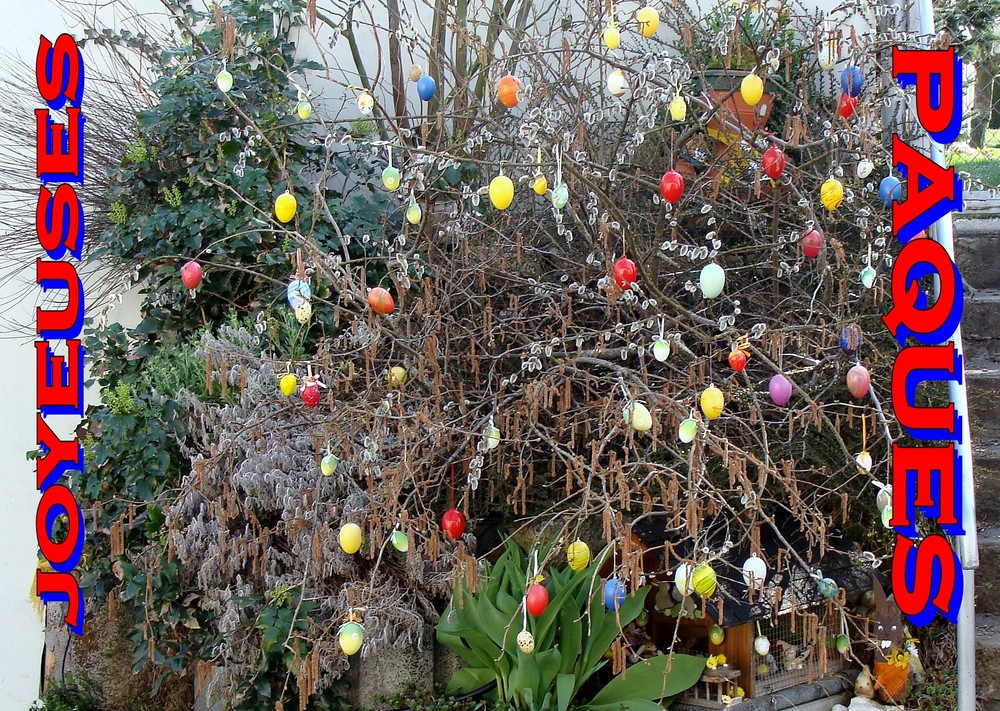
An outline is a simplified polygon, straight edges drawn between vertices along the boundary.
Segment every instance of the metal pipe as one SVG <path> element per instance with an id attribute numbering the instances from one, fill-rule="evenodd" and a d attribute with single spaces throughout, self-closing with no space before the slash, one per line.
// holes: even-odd
<path id="1" fill-rule="evenodd" d="M 974 604 L 975 594 L 975 570 L 979 565 L 978 544 L 967 389 L 966 385 L 964 349 L 960 323 L 952 339 L 960 360 L 960 379 L 948 381 L 949 400 L 955 405 L 956 413 L 960 419 L 960 441 L 956 443 L 956 449 L 961 459 L 962 518 L 965 534 L 955 537 L 957 553 L 963 569 L 963 593 L 957 624 L 957 670 L 958 684 L 957 711 L 976 711 L 975 622 Z M 934 225 L 933 236 L 947 251 L 954 262 L 954 238 L 952 216 L 950 212 Z M 918 0 L 920 31 L 929 47 L 935 36 L 932 0 Z M 943 146 L 930 140 L 930 158 L 939 165 L 946 166 Z M 935 281 L 935 298 L 940 285 Z"/>

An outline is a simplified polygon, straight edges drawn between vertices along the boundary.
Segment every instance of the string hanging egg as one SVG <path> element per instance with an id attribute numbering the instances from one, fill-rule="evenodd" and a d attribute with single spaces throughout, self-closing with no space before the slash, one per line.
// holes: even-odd
<path id="1" fill-rule="evenodd" d="M 203 267 L 196 261 L 192 260 L 185 263 L 180 270 L 180 277 L 182 282 L 185 287 L 192 290 L 197 288 L 203 280 Z"/>
<path id="2" fill-rule="evenodd" d="M 637 267 L 633 261 L 623 255 L 622 257 L 617 260 L 613 266 L 613 277 L 617 285 L 623 289 L 627 289 L 637 280 Z"/>
<path id="3" fill-rule="evenodd" d="M 742 349 L 733 349 L 728 356 L 728 362 L 731 368 L 736 372 L 743 372 L 748 361 L 748 357 L 746 351 Z"/>
<path id="4" fill-rule="evenodd" d="M 615 50 L 619 48 L 620 44 L 620 33 L 612 19 L 608 24 L 603 31 L 602 37 L 605 45 L 609 50 Z"/>
<path id="5" fill-rule="evenodd" d="M 409 548 L 409 539 L 406 533 L 397 529 L 393 533 L 391 539 L 391 543 L 396 550 L 402 553 L 408 552 Z"/>
<path id="6" fill-rule="evenodd" d="M 857 177 L 861 179 L 866 179 L 872 172 L 874 168 L 874 164 L 871 160 L 864 158 L 857 163 L 856 170 Z"/>
<path id="7" fill-rule="evenodd" d="M 383 287 L 374 287 L 368 291 L 367 300 L 370 307 L 374 311 L 382 315 L 388 315 L 392 314 L 395 308 L 394 300 L 391 294 Z"/>
<path id="8" fill-rule="evenodd" d="M 840 348 L 845 355 L 850 356 L 858 352 L 863 343 L 863 332 L 858 324 L 853 323 L 842 326 L 839 339 Z"/>
<path id="9" fill-rule="evenodd" d="M 818 584 L 818 591 L 825 599 L 834 599 L 837 595 L 838 587 L 835 581 L 830 578 L 822 578 Z"/>
<path id="10" fill-rule="evenodd" d="M 624 603 L 626 596 L 625 589 L 622 583 L 616 578 L 612 577 L 607 580 L 604 586 L 603 600 L 606 608 L 613 611 L 618 609 Z"/>
<path id="11" fill-rule="evenodd" d="M 389 165 L 381 172 L 381 179 L 385 188 L 391 192 L 395 191 L 399 188 L 401 181 L 401 174 L 399 170 L 393 166 Z"/>
<path id="12" fill-rule="evenodd" d="M 769 384 L 769 394 L 771 399 L 774 404 L 780 407 L 784 406 L 789 402 L 793 388 L 791 382 L 783 375 L 779 373 L 771 377 Z"/>
<path id="13" fill-rule="evenodd" d="M 672 204 L 676 204 L 682 197 L 685 185 L 683 176 L 677 171 L 672 170 L 666 172 L 661 178 L 659 185 L 660 193 L 665 201 Z"/>
<path id="14" fill-rule="evenodd" d="M 679 91 L 674 96 L 669 106 L 669 114 L 674 121 L 682 121 L 686 118 L 687 106 L 686 101 Z"/>
<path id="15" fill-rule="evenodd" d="M 842 203 L 844 196 L 844 188 L 842 183 L 834 177 L 830 177 L 821 185 L 820 195 L 823 205 L 831 212 L 837 209 Z"/>
<path id="16" fill-rule="evenodd" d="M 298 115 L 301 120 L 308 120 L 312 114 L 313 108 L 310 102 L 305 99 L 303 99 L 298 102 L 296 109 Z"/>
<path id="17" fill-rule="evenodd" d="M 687 418 L 681 422 L 678 428 L 678 437 L 681 442 L 687 444 L 691 442 L 696 438 L 698 429 L 697 421 L 691 418 Z"/>
<path id="18" fill-rule="evenodd" d="M 286 373 L 279 379 L 279 387 L 283 396 L 288 397 L 294 393 L 297 387 L 297 379 L 295 375 L 291 373 Z"/>
<path id="19" fill-rule="evenodd" d="M 760 657 L 766 657 L 770 651 L 770 641 L 765 635 L 758 635 L 754 640 L 754 650 Z"/>
<path id="20" fill-rule="evenodd" d="M 428 102 L 432 100 L 436 92 L 436 83 L 432 76 L 424 74 L 417 80 L 417 93 L 421 100 Z"/>
<path id="21" fill-rule="evenodd" d="M 816 258 L 820 254 L 823 244 L 823 237 L 820 231 L 813 229 L 803 232 L 800 241 L 804 255 L 809 258 Z"/>
<path id="22" fill-rule="evenodd" d="M 765 562 L 757 554 L 753 554 L 743 563 L 742 572 L 745 584 L 749 587 L 753 584 L 759 590 L 761 585 L 765 582 L 767 570 Z"/>
<path id="23" fill-rule="evenodd" d="M 700 408 L 707 419 L 712 420 L 716 419 L 723 413 L 725 401 L 723 393 L 714 385 L 707 388 L 701 393 L 700 400 Z"/>
<path id="24" fill-rule="evenodd" d="M 686 597 L 690 595 L 694 592 L 693 588 L 691 584 L 691 579 L 694 569 L 692 565 L 688 563 L 682 563 L 675 572 L 674 577 L 674 582 L 677 590 L 682 597 Z"/>
<path id="25" fill-rule="evenodd" d="M 763 96 L 764 85 L 762 79 L 755 73 L 750 73 L 745 76 L 741 82 L 740 89 L 740 94 L 745 103 L 750 106 L 755 106 L 760 102 Z"/>
<path id="26" fill-rule="evenodd" d="M 216 76 L 216 84 L 219 90 L 223 93 L 227 93 L 233 88 L 234 82 L 233 75 L 224 67 Z"/>
<path id="27" fill-rule="evenodd" d="M 362 531 L 359 525 L 355 523 L 348 523 L 341 527 L 338 537 L 338 541 L 341 548 L 346 554 L 352 555 L 358 552 L 361 547 L 363 538 Z"/>
<path id="28" fill-rule="evenodd" d="M 568 188 L 565 183 L 560 183 L 551 191 L 551 199 L 553 207 L 560 209 L 564 208 L 568 202 Z"/>
<path id="29" fill-rule="evenodd" d="M 422 217 L 422 210 L 419 204 L 412 201 L 405 212 L 405 218 L 409 224 L 414 225 L 418 225 Z"/>
<path id="30" fill-rule="evenodd" d="M 724 288 L 726 279 L 724 269 L 719 265 L 715 263 L 708 263 L 702 269 L 699 278 L 699 284 L 703 297 L 711 299 L 720 295 Z"/>
<path id="31" fill-rule="evenodd" d="M 636 19 L 640 31 L 643 37 L 650 38 L 655 34 L 660 22 L 659 14 L 656 9 L 649 5 L 637 10 Z"/>
<path id="32" fill-rule="evenodd" d="M 763 153 L 761 165 L 763 171 L 771 180 L 776 180 L 780 177 L 784 170 L 787 162 L 784 152 L 777 145 L 772 145 Z"/>
<path id="33" fill-rule="evenodd" d="M 390 387 L 397 389 L 401 389 L 406 383 L 408 379 L 408 375 L 406 369 L 397 365 L 389 369 L 388 379 Z"/>
<path id="34" fill-rule="evenodd" d="M 856 111 L 858 103 L 857 97 L 853 97 L 848 94 L 843 93 L 838 101 L 837 108 L 838 115 L 846 119 L 851 117 Z"/>
<path id="35" fill-rule="evenodd" d="M 508 208 L 512 202 L 514 194 L 514 185 L 510 178 L 502 174 L 495 177 L 491 182 L 489 188 L 489 195 L 492 205 L 499 210 L 504 210 Z"/>
<path id="36" fill-rule="evenodd" d="M 413 64 L 410 68 L 408 74 L 409 80 L 414 83 L 418 82 L 423 75 L 424 77 L 424 71 L 422 67 L 417 64 Z"/>
<path id="37" fill-rule="evenodd" d="M 670 354 L 670 343 L 662 338 L 657 338 L 653 343 L 651 348 L 654 358 L 659 362 L 665 362 L 668 358 Z"/>
<path id="38" fill-rule="evenodd" d="M 485 447 L 487 451 L 491 451 L 499 446 L 501 439 L 501 435 L 500 430 L 493 424 L 492 417 L 484 432 L 484 437 Z"/>
<path id="39" fill-rule="evenodd" d="M 286 289 L 286 297 L 290 307 L 294 309 L 300 304 L 311 299 L 311 288 L 308 281 L 295 278 L 293 278 L 289 283 Z"/>
<path id="40" fill-rule="evenodd" d="M 821 69 L 828 71 L 832 69 L 840 59 L 840 53 L 839 42 L 835 34 L 826 28 L 822 34 L 818 56 L 818 63 Z"/>
<path id="41" fill-rule="evenodd" d="M 532 189 L 538 196 L 544 196 L 548 189 L 547 178 L 542 174 L 536 176 L 532 183 Z"/>
<path id="42" fill-rule="evenodd" d="M 331 453 L 327 453 L 321 460 L 320 468 L 323 475 L 328 477 L 333 475 L 336 471 L 339 461 L 337 457 Z"/>
<path id="43" fill-rule="evenodd" d="M 842 91 L 852 97 L 857 97 L 860 93 L 865 83 L 864 77 L 860 68 L 855 65 L 847 66 L 841 73 L 840 78 L 840 83 Z"/>
<path id="44" fill-rule="evenodd" d="M 458 540 L 462 535 L 464 531 L 466 523 L 466 519 L 463 513 L 457 509 L 451 508 L 445 512 L 442 516 L 440 524 L 446 538 L 450 540 Z"/>
<path id="45" fill-rule="evenodd" d="M 713 568 L 707 563 L 703 563 L 698 565 L 693 569 L 691 577 L 691 585 L 694 592 L 703 598 L 709 598 L 715 594 L 717 587 L 717 575 Z"/>
<path id="46" fill-rule="evenodd" d="M 364 631 L 362 626 L 354 622 L 348 622 L 341 627 L 338 636 L 339 645 L 346 656 L 351 656 L 357 653 L 360 649 L 364 640 Z"/>
<path id="47" fill-rule="evenodd" d="M 623 408 L 622 416 L 626 424 L 630 424 L 636 432 L 645 432 L 651 429 L 652 425 L 652 418 L 651 414 L 644 404 L 640 402 L 632 402 Z"/>
<path id="48" fill-rule="evenodd" d="M 286 191 L 277 197 L 274 204 L 274 210 L 276 218 L 283 223 L 287 223 L 292 220 L 295 215 L 297 207 L 297 200 L 291 192 Z"/>
<path id="49" fill-rule="evenodd" d="M 874 284 L 877 273 L 875 269 L 869 265 L 862 269 L 859 275 L 859 280 L 865 288 L 870 289 Z"/>
<path id="50" fill-rule="evenodd" d="M 572 571 L 579 572 L 588 566 L 591 558 L 590 547 L 583 541 L 578 539 L 567 545 L 566 554 L 567 563 Z"/>
<path id="51" fill-rule="evenodd" d="M 302 301 L 294 307 L 294 312 L 296 319 L 299 324 L 304 325 L 308 323 L 312 314 L 312 306 L 310 301 Z"/>
<path id="52" fill-rule="evenodd" d="M 879 186 L 879 194 L 882 201 L 885 206 L 890 206 L 892 202 L 900 200 L 902 193 L 902 188 L 900 180 L 894 176 L 889 175 L 881 180 Z"/>
<path id="53" fill-rule="evenodd" d="M 854 397 L 860 399 L 864 397 L 868 394 L 870 387 L 870 373 L 863 365 L 857 364 L 849 370 L 846 377 L 846 381 L 848 389 Z"/>
<path id="54" fill-rule="evenodd" d="M 374 97 L 366 90 L 359 95 L 357 99 L 357 105 L 360 113 L 367 116 L 372 113 L 374 105 Z"/>
<path id="55" fill-rule="evenodd" d="M 319 387 L 315 379 L 308 381 L 303 387 L 301 394 L 301 398 L 305 406 L 312 408 L 317 407 L 320 401 L 320 396 Z"/>
<path id="56" fill-rule="evenodd" d="M 720 626 L 716 624 L 709 629 L 708 637 L 710 642 L 715 645 L 720 645 L 724 642 L 725 636 L 724 630 Z"/>
<path id="57" fill-rule="evenodd" d="M 525 606 L 528 614 L 534 617 L 540 617 L 548 606 L 549 602 L 549 595 L 548 591 L 544 585 L 537 583 L 533 583 L 529 588 L 526 595 Z"/>
<path id="58" fill-rule="evenodd" d="M 623 96 L 628 87 L 628 83 L 621 69 L 616 69 L 611 71 L 608 77 L 607 82 L 608 91 L 612 96 L 619 97 Z"/>
<path id="59" fill-rule="evenodd" d="M 530 631 L 524 628 L 516 637 L 516 643 L 519 650 L 525 654 L 532 654 L 535 648 L 535 641 Z"/>
<path id="60" fill-rule="evenodd" d="M 520 99 L 521 83 L 519 79 L 512 74 L 508 74 L 500 79 L 497 86 L 497 94 L 501 103 L 508 108 L 513 108 L 517 106 Z"/>

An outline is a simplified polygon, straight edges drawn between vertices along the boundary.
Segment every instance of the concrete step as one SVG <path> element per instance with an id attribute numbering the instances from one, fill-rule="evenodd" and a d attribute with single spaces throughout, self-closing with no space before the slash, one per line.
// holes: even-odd
<path id="1" fill-rule="evenodd" d="M 978 533 L 979 555 L 980 564 L 976 574 L 976 594 L 975 601 L 977 614 L 1000 614 L 1000 526 L 992 525 L 980 529 Z"/>
<path id="2" fill-rule="evenodd" d="M 979 614 L 977 609 L 976 622 L 976 650 L 977 696 L 986 702 L 984 709 L 991 711 L 1000 707 L 1000 615 L 992 614 Z"/>
<path id="3" fill-rule="evenodd" d="M 954 227 L 956 262 L 962 275 L 963 281 L 976 289 L 1000 289 L 1000 270 L 996 262 L 996 256 L 1000 247 L 1000 219 L 977 219 L 975 220 L 955 220 Z"/>
<path id="4" fill-rule="evenodd" d="M 977 518 L 981 525 L 989 525 L 1000 526 L 1000 447 L 995 445 L 987 446 L 974 441 L 973 457 Z"/>
<path id="5" fill-rule="evenodd" d="M 963 337 L 970 340 L 991 340 L 1000 339 L 1000 289 L 984 289 L 965 296 L 962 324 Z M 994 262 L 992 268 L 1000 271 Z"/>
<path id="6" fill-rule="evenodd" d="M 1000 440 L 1000 387 L 1000 363 L 977 358 L 966 360 L 965 372 L 969 402 L 970 418 L 969 423 L 974 443 L 981 441 L 986 442 Z"/>

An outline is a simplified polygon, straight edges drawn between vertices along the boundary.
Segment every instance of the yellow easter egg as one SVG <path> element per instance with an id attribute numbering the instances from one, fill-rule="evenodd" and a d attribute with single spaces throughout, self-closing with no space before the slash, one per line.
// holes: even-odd
<path id="1" fill-rule="evenodd" d="M 658 27 L 660 20 L 657 10 L 648 5 L 637 11 L 636 16 L 640 31 L 643 36 L 648 38 L 654 35 Z"/>
<path id="2" fill-rule="evenodd" d="M 548 186 L 546 177 L 544 175 L 540 175 L 532 182 L 532 188 L 535 193 L 540 196 L 544 196 L 547 192 Z"/>
<path id="3" fill-rule="evenodd" d="M 405 217 L 408 223 L 412 225 L 416 225 L 420 222 L 422 215 L 422 210 L 419 204 L 414 202 L 410 204 L 405 212 Z"/>
<path id="4" fill-rule="evenodd" d="M 711 420 L 719 417 L 724 409 L 724 397 L 722 392 L 713 385 L 703 391 L 700 397 L 700 406 L 705 417 Z"/>
<path id="5" fill-rule="evenodd" d="M 389 383 L 391 387 L 398 388 L 402 388 L 406 383 L 408 378 L 407 371 L 402 366 L 393 366 L 389 372 Z"/>
<path id="6" fill-rule="evenodd" d="M 609 23 L 603 31 L 603 40 L 606 47 L 610 50 L 616 50 L 620 45 L 620 32 L 613 23 Z"/>
<path id="7" fill-rule="evenodd" d="M 834 177 L 830 177 L 821 185 L 820 195 L 823 205 L 830 211 L 836 210 L 842 202 L 844 197 L 844 188 L 842 183 Z"/>
<path id="8" fill-rule="evenodd" d="M 280 222 L 286 223 L 292 220 L 295 215 L 297 204 L 295 197 L 287 191 L 279 195 L 275 201 L 274 208 L 275 215 Z"/>
<path id="9" fill-rule="evenodd" d="M 687 107 L 686 102 L 682 95 L 678 92 L 672 100 L 669 106 L 669 111 L 671 118 L 675 121 L 683 121 L 686 116 Z"/>
<path id="10" fill-rule="evenodd" d="M 297 379 L 295 375 L 290 373 L 286 373 L 279 379 L 279 387 L 283 395 L 287 397 L 293 395 L 297 386 Z"/>
<path id="11" fill-rule="evenodd" d="M 754 73 L 750 73 L 744 77 L 741 83 L 740 90 L 741 97 L 748 105 L 753 106 L 759 103 L 763 95 L 763 89 L 764 87 L 762 79 Z"/>
<path id="12" fill-rule="evenodd" d="M 700 597 L 705 598 L 711 597 L 715 593 L 717 586 L 717 576 L 713 568 L 707 564 L 699 564 L 694 569 L 691 576 L 690 584 L 693 589 Z"/>
<path id="13" fill-rule="evenodd" d="M 512 202 L 514 194 L 514 185 L 510 178 L 503 175 L 499 175 L 492 180 L 489 189 L 489 195 L 492 205 L 500 210 L 504 210 L 508 208 Z"/>
<path id="14" fill-rule="evenodd" d="M 590 561 L 591 553 L 588 545 L 583 541 L 578 539 L 568 545 L 566 552 L 567 563 L 572 571 L 578 572 L 586 568 Z"/>
<path id="15" fill-rule="evenodd" d="M 359 525 L 355 523 L 348 523 L 341 528 L 339 534 L 339 543 L 343 551 L 351 556 L 360 550 L 362 543 L 362 531 Z"/>

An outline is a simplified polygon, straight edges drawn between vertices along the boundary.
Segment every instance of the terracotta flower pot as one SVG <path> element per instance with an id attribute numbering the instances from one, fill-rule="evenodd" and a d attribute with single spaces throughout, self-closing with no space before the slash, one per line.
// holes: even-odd
<path id="1" fill-rule="evenodd" d="M 773 106 L 776 87 L 770 79 L 765 80 L 763 96 L 757 106 L 750 106 L 743 99 L 740 92 L 740 85 L 746 74 L 744 70 L 722 69 L 711 69 L 704 72 L 704 89 L 715 106 L 719 107 L 707 125 L 710 132 L 716 132 L 736 137 L 733 131 L 726 128 L 723 121 L 741 128 L 744 133 L 749 134 L 766 126 Z"/>
<path id="2" fill-rule="evenodd" d="M 897 664 L 875 660 L 873 673 L 876 683 L 877 694 L 880 700 L 887 703 L 898 703 L 907 690 L 909 679 L 909 668 L 907 663 Z"/>

